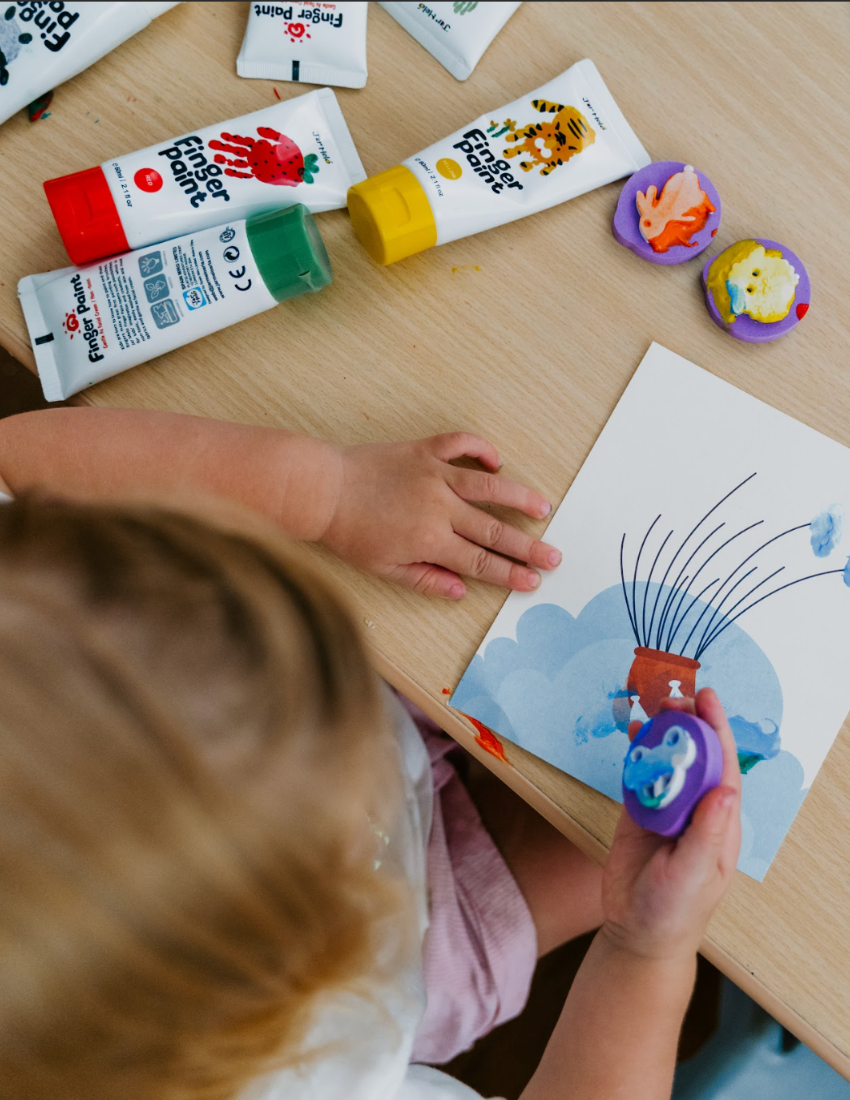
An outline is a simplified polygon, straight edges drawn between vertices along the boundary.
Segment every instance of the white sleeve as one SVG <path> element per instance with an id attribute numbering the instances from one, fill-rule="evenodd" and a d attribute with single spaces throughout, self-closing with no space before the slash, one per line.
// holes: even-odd
<path id="1" fill-rule="evenodd" d="M 415 1064 L 410 1066 L 395 1100 L 483 1100 L 480 1095 L 468 1086 L 440 1071 L 428 1066 Z"/>
<path id="2" fill-rule="evenodd" d="M 0 491 L 0 504 L 10 502 L 14 499 L 9 495 L 4 492 Z"/>

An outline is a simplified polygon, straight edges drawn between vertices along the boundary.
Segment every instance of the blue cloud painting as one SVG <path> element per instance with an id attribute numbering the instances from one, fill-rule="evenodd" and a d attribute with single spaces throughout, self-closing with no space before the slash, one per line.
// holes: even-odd
<path id="1" fill-rule="evenodd" d="M 473 660 L 452 697 L 450 705 L 474 717 L 500 735 L 620 802 L 623 763 L 628 745 L 626 729 L 630 714 L 630 699 L 625 687 L 635 655 L 635 638 L 619 583 L 595 595 L 576 618 L 557 604 L 537 604 L 525 612 L 517 623 L 516 638 L 496 637 Z M 763 878 L 805 796 L 803 768 L 795 756 L 781 747 L 783 699 L 779 680 L 767 655 L 737 623 L 730 623 L 702 655 L 695 687 L 712 686 L 723 703 L 736 739 L 743 775 L 743 840 L 739 868 L 758 880 Z M 651 606 L 659 594 L 662 605 L 671 589 L 637 582 L 637 604 Z M 707 605 L 696 598 L 681 621 L 683 636 L 699 621 Z"/>

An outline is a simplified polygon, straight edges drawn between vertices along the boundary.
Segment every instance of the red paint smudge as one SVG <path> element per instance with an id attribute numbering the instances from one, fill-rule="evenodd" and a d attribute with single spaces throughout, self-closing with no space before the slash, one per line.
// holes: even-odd
<path id="1" fill-rule="evenodd" d="M 28 107 L 29 122 L 35 122 L 50 117 L 50 113 L 47 109 L 53 100 L 54 92 L 49 91 L 31 103 Z"/>
<path id="2" fill-rule="evenodd" d="M 445 688 L 442 689 L 442 694 L 446 695 L 450 695 L 451 693 L 451 689 Z"/>
<path id="3" fill-rule="evenodd" d="M 504 749 L 501 743 L 490 729 L 473 717 L 463 712 L 459 712 L 471 723 L 478 732 L 475 738 L 476 743 L 483 749 L 504 763 L 509 764 Z"/>
<path id="4" fill-rule="evenodd" d="M 717 232 L 717 228 L 715 228 L 711 231 L 711 235 L 712 239 L 716 234 Z"/>
<path id="5" fill-rule="evenodd" d="M 802 319 L 802 318 L 807 312 L 809 308 L 809 303 L 799 303 L 796 308 L 796 315 L 798 319 Z"/>
<path id="6" fill-rule="evenodd" d="M 276 88 L 272 87 L 275 95 L 278 100 L 282 99 L 281 98 Z"/>

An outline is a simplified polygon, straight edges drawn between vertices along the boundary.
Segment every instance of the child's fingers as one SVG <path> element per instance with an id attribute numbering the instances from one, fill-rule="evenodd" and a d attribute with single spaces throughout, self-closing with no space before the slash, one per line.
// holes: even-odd
<path id="1" fill-rule="evenodd" d="M 612 845 L 626 845 L 631 855 L 638 862 L 647 859 L 659 848 L 669 844 L 668 840 L 655 833 L 644 829 L 632 819 L 627 810 L 623 807 L 616 827 Z"/>
<path id="2" fill-rule="evenodd" d="M 742 783 L 735 740 L 721 703 L 715 692 L 710 688 L 703 688 L 697 694 L 695 702 L 697 715 L 712 726 L 717 733 L 723 749 L 724 761 L 721 783 L 740 792 Z"/>
<path id="3" fill-rule="evenodd" d="M 490 470 L 497 471 L 502 465 L 496 448 L 487 440 L 468 432 L 453 432 L 434 436 L 424 442 L 433 455 L 443 461 L 448 462 L 461 457 L 475 458 Z"/>
<path id="4" fill-rule="evenodd" d="M 448 542 L 444 551 L 440 555 L 440 564 L 458 574 L 472 577 L 485 582 L 519 591 L 531 591 L 539 587 L 540 577 L 536 571 L 525 566 L 514 563 L 454 533 Z"/>
<path id="5" fill-rule="evenodd" d="M 486 503 L 501 504 L 521 512 L 534 518 L 544 518 L 552 512 L 552 505 L 539 493 L 530 489 L 511 479 L 469 470 L 454 468 L 450 476 L 449 483 L 457 494 L 465 501 Z"/>
<path id="6" fill-rule="evenodd" d="M 452 522 L 456 533 L 472 542 L 495 552 L 539 568 L 549 570 L 561 563 L 561 553 L 553 547 L 532 538 L 516 528 L 470 505 L 463 504 Z"/>
<path id="7" fill-rule="evenodd" d="M 695 705 L 693 699 L 682 697 L 675 698 L 666 698 L 661 701 L 661 709 L 695 714 Z M 637 720 L 629 723 L 627 729 L 629 740 L 633 741 L 644 724 Z"/>
<path id="8" fill-rule="evenodd" d="M 673 710 L 694 715 L 696 715 L 696 708 L 694 699 L 686 697 L 678 697 L 674 698 L 666 698 L 662 700 L 661 705 L 662 709 L 667 710 Z"/>
<path id="9" fill-rule="evenodd" d="M 719 866 L 726 870 L 731 842 L 738 834 L 737 830 L 739 798 L 739 790 L 733 787 L 721 785 L 708 792 L 699 803 L 688 827 L 678 840 L 673 858 L 680 867 L 694 876 L 698 883 L 708 881 Z"/>
<path id="10" fill-rule="evenodd" d="M 609 874 L 621 875 L 634 880 L 661 849 L 672 848 L 670 841 L 638 825 L 623 807 L 616 828 L 608 858 L 606 862 Z"/>
<path id="11" fill-rule="evenodd" d="M 452 600 L 460 600 L 466 593 L 466 586 L 457 574 L 438 566 L 424 563 L 415 563 L 396 567 L 387 575 L 388 579 L 427 596 Z"/>

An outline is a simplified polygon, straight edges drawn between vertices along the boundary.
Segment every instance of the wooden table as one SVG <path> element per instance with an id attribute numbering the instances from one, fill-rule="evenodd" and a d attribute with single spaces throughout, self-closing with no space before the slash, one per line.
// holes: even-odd
<path id="1" fill-rule="evenodd" d="M 847 345 L 850 256 L 847 199 L 850 135 L 850 12 L 846 3 L 525 3 L 466 82 L 459 84 L 375 4 L 370 9 L 368 87 L 337 92 L 368 173 L 384 170 L 479 115 L 534 89 L 585 55 L 593 58 L 653 159 L 684 159 L 709 172 L 725 203 L 718 246 L 752 235 L 782 240 L 804 258 L 814 284 L 813 307 L 797 334 L 760 348 L 730 340 L 709 321 L 698 288 L 699 262 L 666 269 L 645 264 L 615 244 L 609 228 L 619 188 L 616 184 L 531 218 L 380 269 L 361 250 L 343 210 L 319 216 L 336 272 L 334 285 L 106 382 L 85 395 L 92 404 L 166 409 L 298 429 L 343 441 L 391 440 L 467 427 L 495 441 L 508 473 L 560 501 L 652 339 L 845 444 L 850 444 L 850 376 Z M 34 363 L 14 288 L 20 276 L 68 263 L 39 184 L 45 178 L 81 169 L 166 137 L 274 103 L 273 82 L 239 80 L 234 65 L 247 14 L 242 3 L 187 3 L 176 9 L 57 92 L 50 119 L 32 125 L 20 114 L 0 131 L 0 343 L 31 368 Z M 850 736 L 846 724 L 763 885 L 741 875 L 711 925 L 704 953 L 845 1076 L 850 1077 L 850 960 L 845 923 L 850 903 Z M 325 559 L 358 608 L 382 671 L 586 851 L 603 860 L 619 807 L 519 748 L 508 746 L 509 767 L 480 752 L 465 721 L 447 709 L 443 689 L 455 686 L 505 595 L 474 584 L 461 606 L 430 602 Z M 276 84 L 282 99 L 304 90 L 290 83 Z"/>

